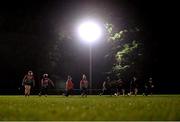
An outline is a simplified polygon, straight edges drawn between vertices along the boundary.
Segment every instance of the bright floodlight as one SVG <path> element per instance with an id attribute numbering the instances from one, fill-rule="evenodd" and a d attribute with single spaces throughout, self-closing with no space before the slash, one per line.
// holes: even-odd
<path id="1" fill-rule="evenodd" d="M 85 41 L 90 42 L 90 43 L 95 41 L 96 40 L 100 38 L 102 32 L 101 31 L 100 25 L 99 27 L 96 23 L 95 23 L 91 21 L 88 21 L 83 23 L 79 26 L 78 31 L 78 33 L 81 38 Z"/>

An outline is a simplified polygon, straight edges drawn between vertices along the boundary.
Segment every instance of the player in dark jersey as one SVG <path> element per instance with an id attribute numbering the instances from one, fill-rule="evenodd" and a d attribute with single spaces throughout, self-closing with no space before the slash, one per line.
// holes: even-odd
<path id="1" fill-rule="evenodd" d="M 136 96 L 138 92 L 138 83 L 136 77 L 133 77 L 133 78 L 130 84 L 130 95 L 133 94 Z"/>
<path id="2" fill-rule="evenodd" d="M 154 84 L 152 80 L 152 78 L 148 78 L 150 79 L 145 83 L 145 94 L 146 96 L 150 94 L 151 96 L 153 94 L 154 88 Z"/>
<path id="3" fill-rule="evenodd" d="M 148 80 L 149 84 L 149 91 L 150 95 L 152 95 L 154 90 L 154 84 L 152 78 L 149 78 L 149 82 Z"/>
<path id="4" fill-rule="evenodd" d="M 102 85 L 102 93 L 101 91 L 100 96 L 102 95 L 106 95 L 107 93 L 107 81 L 105 80 Z"/>
<path id="5" fill-rule="evenodd" d="M 124 83 L 122 79 L 119 79 L 117 82 L 117 93 L 118 97 L 122 92 L 123 97 L 125 94 L 125 92 Z"/>
<path id="6" fill-rule="evenodd" d="M 41 89 L 39 95 L 40 96 L 43 94 L 47 97 L 49 85 L 52 85 L 54 88 L 54 83 L 53 82 L 48 76 L 48 74 L 43 74 L 43 78 L 41 80 Z"/>
<path id="7" fill-rule="evenodd" d="M 33 73 L 32 71 L 28 71 L 28 73 L 24 76 L 22 84 L 23 87 L 24 85 L 25 91 L 24 92 L 25 96 L 29 96 L 31 91 L 31 87 L 34 87 L 35 86 L 35 82 L 34 78 Z"/>

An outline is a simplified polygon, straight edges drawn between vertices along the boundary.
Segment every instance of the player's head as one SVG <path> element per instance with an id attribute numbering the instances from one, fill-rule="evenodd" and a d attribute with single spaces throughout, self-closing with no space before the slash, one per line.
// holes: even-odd
<path id="1" fill-rule="evenodd" d="M 33 72 L 32 71 L 28 71 L 28 75 L 33 75 Z"/>
<path id="2" fill-rule="evenodd" d="M 68 80 L 71 80 L 72 78 L 69 74 L 68 76 Z"/>
<path id="3" fill-rule="evenodd" d="M 134 75 L 133 80 L 136 80 L 136 77 Z"/>
<path id="4" fill-rule="evenodd" d="M 82 79 L 85 80 L 86 80 L 86 76 L 87 75 L 83 74 Z"/>
<path id="5" fill-rule="evenodd" d="M 149 81 L 149 83 L 152 83 L 152 78 L 150 76 Z"/>
<path id="6" fill-rule="evenodd" d="M 108 75 L 106 79 L 109 81 L 110 79 L 110 77 Z"/>
<path id="7" fill-rule="evenodd" d="M 43 78 L 47 78 L 48 76 L 48 74 L 43 74 Z"/>
<path id="8" fill-rule="evenodd" d="M 122 82 L 122 81 L 121 77 L 118 81 L 118 82 Z"/>

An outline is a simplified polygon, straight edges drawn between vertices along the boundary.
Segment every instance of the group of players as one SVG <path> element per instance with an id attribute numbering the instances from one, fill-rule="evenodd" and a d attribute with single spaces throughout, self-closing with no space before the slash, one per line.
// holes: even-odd
<path id="1" fill-rule="evenodd" d="M 105 81 L 103 82 L 102 87 L 102 93 L 101 91 L 100 95 L 114 95 L 119 96 L 121 93 L 124 97 L 125 93 L 125 83 L 120 79 L 115 81 L 111 81 L 110 77 L 107 77 Z M 24 76 L 22 84 L 24 87 L 24 94 L 25 96 L 29 96 L 31 91 L 31 87 L 33 87 L 35 86 L 35 82 L 33 73 L 32 71 L 28 71 L 28 73 Z M 41 81 L 41 87 L 39 92 L 39 96 L 41 96 L 43 93 L 46 97 L 48 93 L 48 89 L 50 85 L 54 87 L 54 83 L 53 82 L 48 76 L 49 75 L 45 73 L 42 78 Z M 88 91 L 88 84 L 89 84 L 86 78 L 86 76 L 84 73 L 80 82 L 80 86 L 81 96 L 83 97 L 87 97 Z M 64 96 L 68 96 L 67 97 L 73 93 L 74 85 L 72 81 L 72 77 L 68 75 L 66 83 L 65 88 Z M 138 92 L 138 83 L 136 77 L 133 77 L 130 83 L 129 93 L 128 91 L 127 95 L 129 95 L 129 96 L 133 94 L 136 96 Z M 143 94 L 147 96 L 148 94 L 152 95 L 154 87 L 154 85 L 151 77 L 149 79 L 144 85 L 144 92 Z"/>
<path id="2" fill-rule="evenodd" d="M 25 96 L 29 96 L 31 92 L 31 88 L 35 86 L 35 84 L 34 75 L 32 71 L 28 71 L 28 72 L 24 77 L 22 83 L 23 88 L 24 86 L 24 94 Z M 48 76 L 48 74 L 43 74 L 43 78 L 41 80 L 41 88 L 39 94 L 40 97 L 43 93 L 47 98 L 48 90 L 48 89 L 50 85 L 54 87 L 54 83 L 53 82 Z M 81 96 L 84 97 L 84 96 L 87 97 L 88 83 L 87 78 L 86 80 L 86 75 L 83 74 L 82 76 L 82 80 L 80 82 Z M 74 85 L 72 81 L 72 77 L 70 76 L 68 76 L 65 87 L 65 91 L 64 95 L 66 96 L 70 96 L 68 95 L 72 94 L 73 88 L 74 90 Z"/>
<path id="3" fill-rule="evenodd" d="M 103 82 L 102 89 L 102 93 L 101 91 L 100 95 L 107 94 L 118 96 L 119 96 L 121 93 L 124 97 L 126 93 L 128 96 L 133 95 L 135 95 L 135 97 L 138 93 L 139 88 L 140 89 L 140 85 L 136 77 L 133 77 L 131 81 L 130 82 L 129 86 L 127 86 L 127 81 L 126 83 L 121 79 L 112 81 L 108 76 L 107 79 Z M 143 83 L 143 88 L 141 88 L 142 91 L 143 89 L 143 95 L 147 96 L 148 95 L 152 95 L 154 90 L 154 84 L 152 78 L 148 78 L 150 79 L 146 81 L 144 85 Z"/>
<path id="4" fill-rule="evenodd" d="M 31 91 L 31 87 L 34 87 L 35 85 L 34 75 L 32 71 L 28 71 L 28 72 L 24 77 L 22 82 L 22 86 L 24 86 L 24 92 L 25 96 L 29 96 Z M 52 85 L 54 88 L 54 84 L 53 82 L 48 76 L 48 74 L 43 74 L 43 78 L 41 80 L 41 88 L 39 94 L 40 97 L 43 92 L 45 95 L 46 97 L 47 95 L 49 85 Z"/>

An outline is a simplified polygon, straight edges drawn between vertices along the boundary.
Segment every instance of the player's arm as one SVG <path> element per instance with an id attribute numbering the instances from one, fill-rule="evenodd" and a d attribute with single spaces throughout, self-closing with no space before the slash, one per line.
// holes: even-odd
<path id="1" fill-rule="evenodd" d="M 41 80 L 41 88 L 43 85 L 43 77 Z"/>
<path id="2" fill-rule="evenodd" d="M 54 83 L 53 82 L 50 78 L 49 81 L 54 88 Z"/>
<path id="3" fill-rule="evenodd" d="M 66 85 L 65 88 L 67 91 L 68 87 L 68 81 L 66 81 Z"/>
<path id="4" fill-rule="evenodd" d="M 33 87 L 35 87 L 35 83 L 34 76 L 32 80 L 33 80 Z"/>
<path id="5" fill-rule="evenodd" d="M 87 83 L 87 89 L 89 85 L 89 84 L 88 80 Z"/>
<path id="6" fill-rule="evenodd" d="M 27 75 L 25 75 L 22 81 L 22 86 L 24 86 L 24 82 L 26 81 L 27 77 Z"/>
<path id="7" fill-rule="evenodd" d="M 72 81 L 72 89 L 74 89 L 74 85 Z"/>
<path id="8" fill-rule="evenodd" d="M 82 81 L 80 81 L 80 89 L 82 89 Z"/>
<path id="9" fill-rule="evenodd" d="M 103 88 L 106 88 L 106 84 L 107 83 L 103 82 Z"/>

